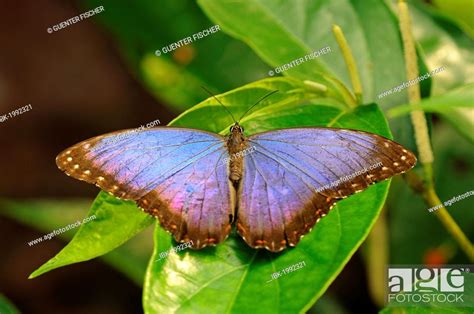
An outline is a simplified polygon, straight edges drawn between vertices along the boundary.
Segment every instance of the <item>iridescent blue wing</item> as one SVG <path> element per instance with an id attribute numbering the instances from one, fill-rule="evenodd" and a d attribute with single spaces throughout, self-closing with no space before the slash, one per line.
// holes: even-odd
<path id="1" fill-rule="evenodd" d="M 111 133 L 84 141 L 67 149 L 58 155 L 56 162 L 59 168 L 72 177 L 95 185 L 119 198 L 136 201 L 146 212 L 158 217 L 162 226 L 173 234 L 177 241 L 192 241 L 194 249 L 215 244 L 226 238 L 230 231 L 234 205 L 229 184 L 227 167 L 217 167 L 228 154 L 223 138 L 216 134 L 191 129 L 161 127 L 139 131 L 131 130 Z"/>
<path id="2" fill-rule="evenodd" d="M 287 245 L 295 246 L 303 235 L 309 232 L 316 222 L 327 213 L 337 201 L 362 190 L 374 183 L 404 172 L 412 168 L 416 162 L 414 154 L 395 142 L 375 134 L 345 129 L 315 128 L 293 128 L 261 133 L 249 137 L 249 145 L 256 147 L 253 152 L 244 157 L 244 171 L 239 192 L 239 207 L 237 221 L 238 232 L 251 247 L 267 249 L 271 251 L 282 251 Z"/>

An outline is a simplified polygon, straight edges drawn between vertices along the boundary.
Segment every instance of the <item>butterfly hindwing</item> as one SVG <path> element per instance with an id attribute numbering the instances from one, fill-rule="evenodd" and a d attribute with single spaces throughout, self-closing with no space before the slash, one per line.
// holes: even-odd
<path id="1" fill-rule="evenodd" d="M 244 169 L 239 194 L 239 210 L 237 220 L 238 231 L 251 247 L 263 247 L 271 251 L 280 251 L 288 245 L 295 246 L 303 235 L 309 232 L 316 222 L 330 210 L 336 201 L 363 190 L 370 185 L 411 169 L 416 163 L 415 156 L 400 145 L 386 138 L 366 132 L 343 129 L 317 128 L 293 128 L 261 133 L 248 137 L 249 144 L 256 147 L 253 152 L 244 157 Z"/>
<path id="2" fill-rule="evenodd" d="M 223 148 L 212 152 L 170 176 L 160 183 L 150 192 L 141 198 L 137 203 L 147 212 L 158 217 L 162 226 L 173 234 L 176 240 L 180 242 L 192 241 L 192 247 L 198 249 L 210 245 L 214 245 L 226 239 L 231 230 L 231 224 L 234 219 L 235 198 L 228 178 L 229 174 L 226 166 L 220 166 L 227 153 Z"/>
<path id="3" fill-rule="evenodd" d="M 111 133 L 84 141 L 69 148 L 59 154 L 56 160 L 58 167 L 72 177 L 94 184 L 117 197 L 136 201 L 147 212 L 160 218 L 160 223 L 180 241 L 192 241 L 194 249 L 211 244 L 215 244 L 225 239 L 231 229 L 229 216 L 233 215 L 233 200 L 228 180 L 227 167 L 216 167 L 228 155 L 223 138 L 219 135 L 192 129 L 162 127 L 138 131 L 132 130 Z"/>

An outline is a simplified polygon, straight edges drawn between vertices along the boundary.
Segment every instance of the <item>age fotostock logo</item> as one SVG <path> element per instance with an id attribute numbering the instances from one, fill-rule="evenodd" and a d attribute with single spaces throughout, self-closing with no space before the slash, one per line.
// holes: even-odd
<path id="1" fill-rule="evenodd" d="M 450 305 L 451 306 L 467 306 L 464 299 L 465 285 L 467 282 L 467 278 L 466 274 L 470 273 L 470 266 L 439 267 L 441 268 L 420 266 L 400 267 L 390 266 L 388 269 L 388 287 L 387 302 L 393 305 L 402 305 L 427 306 L 434 303 Z"/>

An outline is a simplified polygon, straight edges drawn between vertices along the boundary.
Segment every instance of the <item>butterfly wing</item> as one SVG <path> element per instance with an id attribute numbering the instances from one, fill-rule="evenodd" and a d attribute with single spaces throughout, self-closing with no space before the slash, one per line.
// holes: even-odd
<path id="1" fill-rule="evenodd" d="M 371 184 L 404 172 L 412 168 L 416 162 L 415 156 L 399 144 L 378 135 L 355 130 L 320 128 L 294 128 L 261 133 L 248 137 L 249 145 L 255 147 L 254 152 L 244 157 L 244 172 L 239 190 L 239 208 L 237 220 L 237 231 L 251 247 L 267 249 L 274 252 L 282 250 L 288 245 L 295 246 L 303 235 L 309 232 L 316 222 L 328 212 L 338 200 L 365 189 Z"/>
<path id="2" fill-rule="evenodd" d="M 209 244 L 215 244 L 225 239 L 231 229 L 229 216 L 233 214 L 234 203 L 228 178 L 227 167 L 217 167 L 228 154 L 223 138 L 216 134 L 191 129 L 163 127 L 138 131 L 122 131 L 100 136 L 84 141 L 69 148 L 59 154 L 56 160 L 58 167 L 72 177 L 94 184 L 117 197 L 134 201 L 147 212 L 158 217 L 162 226 L 173 234 L 177 241 L 193 241 L 193 248 L 200 248 Z"/>

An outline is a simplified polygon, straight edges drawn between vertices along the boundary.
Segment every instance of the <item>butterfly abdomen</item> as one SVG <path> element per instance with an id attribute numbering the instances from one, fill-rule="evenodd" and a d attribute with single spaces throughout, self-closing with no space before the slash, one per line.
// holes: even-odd
<path id="1" fill-rule="evenodd" d="M 236 182 L 240 181 L 242 176 L 243 168 L 243 156 L 245 155 L 245 151 L 249 148 L 246 140 L 240 127 L 236 127 L 232 129 L 232 132 L 229 136 L 227 142 L 227 146 L 229 153 L 229 167 L 230 173 L 229 177 L 231 181 Z"/>

